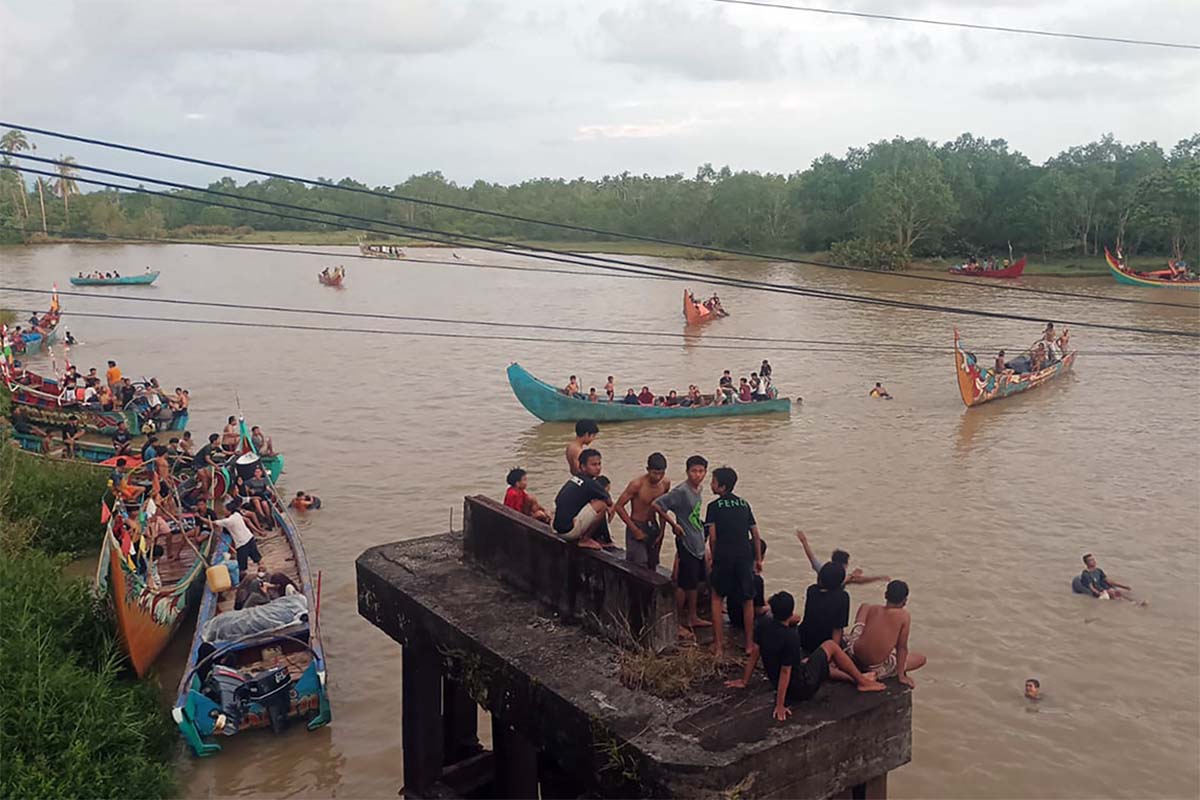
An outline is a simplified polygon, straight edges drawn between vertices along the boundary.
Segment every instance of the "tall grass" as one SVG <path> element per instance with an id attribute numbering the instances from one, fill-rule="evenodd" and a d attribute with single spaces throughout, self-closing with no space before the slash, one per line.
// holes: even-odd
<path id="1" fill-rule="evenodd" d="M 103 471 L 83 464 L 42 458 L 20 452 L 8 442 L 6 437 L 0 449 L 0 519 L 7 519 L 29 527 L 30 545 L 48 554 L 77 554 L 97 549 L 103 533 L 99 520 L 102 498 L 108 478 Z"/>

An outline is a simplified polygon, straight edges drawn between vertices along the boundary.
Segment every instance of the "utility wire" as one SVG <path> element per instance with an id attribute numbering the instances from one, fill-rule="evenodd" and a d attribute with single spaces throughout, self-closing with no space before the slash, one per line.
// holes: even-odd
<path id="1" fill-rule="evenodd" d="M 882 275 L 900 279 L 954 284 L 979 289 L 1023 292 L 1095 300 L 1092 295 L 1001 284 L 988 285 L 945 277 L 890 272 L 885 273 L 869 268 L 708 245 L 694 244 L 652 236 L 618 232 L 595 227 L 556 222 L 502 212 L 390 193 L 358 187 L 349 187 L 281 173 L 203 159 L 44 129 L 21 126 L 1 121 L 0 125 L 46 136 L 170 160 L 288 181 L 314 186 L 404 202 L 589 234 L 688 248 L 703 251 L 771 261 Z M 1103 301 L 1168 305 L 1180 305 L 1164 301 L 1150 301 L 1127 298 L 1104 297 Z M 249 199 L 237 194 L 240 199 Z"/>
<path id="2" fill-rule="evenodd" d="M 709 283 L 768 292 L 911 310 L 1040 323 L 1045 317 L 963 308 L 812 289 L 659 266 L 597 256 L 581 256 L 548 248 L 530 247 L 515 253 L 523 257 L 591 267 L 610 271 L 639 274 L 654 273 L 702 280 Z M 461 238 L 490 244 L 471 245 L 477 249 L 511 254 L 510 243 L 499 240 L 347 215 L 258 199 L 243 198 L 237 195 L 119 172 L 122 177 L 165 185 L 180 186 L 190 191 L 218 196 L 227 196 L 274 207 L 297 208 L 306 212 L 354 220 L 363 219 L 368 222 L 420 233 L 407 234 L 412 238 L 466 247 Z M 387 233 L 376 228 L 298 216 L 275 211 L 269 212 L 232 204 L 113 183 L 96 179 L 77 177 L 80 182 L 203 205 L 228 208 L 234 210 L 370 232 Z M 1061 320 L 1063 324 L 1079 327 L 1188 338 L 1200 338 L 1200 333 L 1184 331 L 1069 320 Z M 43 170 L 25 169 L 26 173 L 53 177 L 57 174 Z M 0 169 L 17 170 L 14 164 L 0 164 Z M 92 169 L 71 163 L 73 167 Z"/>
<path id="3" fill-rule="evenodd" d="M 711 0 L 718 3 L 820 14 L 920 24 L 1004 33 L 1122 44 L 1193 50 L 1200 50 L 1200 45 L 1194 44 L 1082 34 L 1076 33 L 989 25 L 924 18 L 793 5 L 759 0 Z"/>
<path id="4" fill-rule="evenodd" d="M 343 333 L 445 339 L 591 345 L 660 349 L 698 349 L 732 351 L 763 351 L 762 345 L 728 345 L 610 340 L 605 339 L 556 338 L 552 337 L 484 334 L 436 331 L 422 331 L 351 327 L 340 327 L 295 323 L 280 323 L 201 319 L 70 311 L 70 315 L 76 317 L 142 322 L 154 322 L 330 333 Z M 840 355 L 871 355 L 881 349 L 866 347 L 856 349 L 839 346 L 783 346 L 771 348 L 771 352 L 834 353 Z M 1130 357 L 1163 356 L 1177 357 L 1181 354 L 1158 352 L 1098 352 L 1080 355 L 1123 358 Z M 943 355 L 954 352 L 951 348 L 942 348 L 936 355 Z"/>

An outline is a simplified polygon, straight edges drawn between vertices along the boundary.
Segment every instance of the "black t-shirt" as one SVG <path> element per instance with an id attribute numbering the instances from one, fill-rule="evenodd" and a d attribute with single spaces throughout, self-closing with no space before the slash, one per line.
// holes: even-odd
<path id="1" fill-rule="evenodd" d="M 816 583 L 807 589 L 803 620 L 799 626 L 800 638 L 803 649 L 807 652 L 811 652 L 818 648 L 823 642 L 832 638 L 832 632 L 836 629 L 844 629 L 848 624 L 850 601 L 848 593 L 842 588 L 832 592 L 822 590 Z"/>
<path id="2" fill-rule="evenodd" d="M 729 387 L 731 388 L 733 384 L 731 376 L 722 376 L 719 381 L 719 387 Z"/>
<path id="3" fill-rule="evenodd" d="M 112 441 L 115 447 L 119 447 L 130 442 L 132 438 L 131 434 L 127 431 L 118 431 L 112 435 Z"/>
<path id="4" fill-rule="evenodd" d="M 750 530 L 756 523 L 751 507 L 746 501 L 731 492 L 714 500 L 707 507 L 705 526 L 716 525 L 716 541 L 713 554 L 714 562 L 725 562 L 754 560 L 753 546 L 750 537 Z"/>
<path id="5" fill-rule="evenodd" d="M 1111 587 L 1103 570 L 1099 568 L 1090 571 L 1085 569 L 1081 574 L 1081 582 L 1085 588 L 1090 590 L 1090 586 L 1094 584 L 1097 589 L 1101 591 L 1107 590 Z"/>
<path id="6" fill-rule="evenodd" d="M 599 483 L 591 476 L 573 476 L 565 482 L 556 497 L 553 525 L 554 530 L 559 533 L 567 533 L 571 531 L 575 518 L 582 508 L 594 499 L 609 499 L 609 495 Z"/>
<path id="7" fill-rule="evenodd" d="M 74 424 L 69 423 L 63 426 L 62 431 L 64 437 L 75 437 L 78 433 L 78 427 Z"/>
<path id="8" fill-rule="evenodd" d="M 208 467 L 207 459 L 208 455 L 212 452 L 214 448 L 212 444 L 206 444 L 198 450 L 193 459 L 193 467 L 196 469 L 202 469 Z"/>
<path id="9" fill-rule="evenodd" d="M 120 387 L 120 392 L 123 406 L 127 406 L 133 399 L 136 393 L 136 389 L 131 385 Z"/>
<path id="10" fill-rule="evenodd" d="M 773 686 L 777 686 L 782 665 L 795 667 L 805 657 L 797 628 L 787 626 L 768 615 L 758 620 L 755 628 L 754 639 L 759 648 L 765 673 Z"/>

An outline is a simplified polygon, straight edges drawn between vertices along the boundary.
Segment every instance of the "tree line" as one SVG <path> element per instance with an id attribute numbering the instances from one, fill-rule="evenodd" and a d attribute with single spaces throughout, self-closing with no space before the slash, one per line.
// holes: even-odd
<path id="1" fill-rule="evenodd" d="M 986 139 L 965 133 L 945 143 L 899 137 L 816 159 L 808 168 L 788 174 L 700 167 L 693 176 L 609 175 L 596 180 L 539 178 L 509 185 L 478 180 L 468 186 L 449 181 L 438 171 L 415 175 L 398 185 L 372 187 L 346 177 L 337 186 L 373 189 L 380 192 L 680 242 L 765 252 L 831 252 L 847 261 L 884 268 L 902 268 L 911 258 L 1023 253 L 1051 256 L 1099 254 L 1106 245 L 1130 253 L 1185 257 L 1200 245 L 1200 132 L 1178 142 L 1167 152 L 1154 141 L 1125 145 L 1110 135 L 1066 150 L 1037 166 L 1002 139 Z M 246 230 L 330 231 L 337 225 L 282 219 L 269 213 L 223 209 L 198 192 L 172 190 L 169 194 L 203 200 L 199 204 L 112 190 L 81 193 L 71 163 L 58 167 L 58 178 L 29 180 L 10 170 L 0 170 L 0 235 L 15 241 L 64 229 L 113 236 L 151 237 Z M 521 241 L 574 241 L 612 238 L 273 179 L 243 183 L 227 176 L 207 187 L 245 197 L 289 203 L 319 210 L 467 234 Z M 37 148 L 18 130 L 0 137 L 1 149 L 17 152 Z"/>

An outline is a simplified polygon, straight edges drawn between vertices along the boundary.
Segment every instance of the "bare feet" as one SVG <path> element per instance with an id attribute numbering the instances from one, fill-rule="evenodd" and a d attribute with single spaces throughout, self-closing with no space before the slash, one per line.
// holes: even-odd
<path id="1" fill-rule="evenodd" d="M 744 653 L 748 656 L 753 653 L 753 644 L 747 644 L 744 649 Z"/>
<path id="2" fill-rule="evenodd" d="M 712 622 L 696 617 L 689 621 L 689 627 L 712 627 Z"/>
<path id="3" fill-rule="evenodd" d="M 681 626 L 678 630 L 678 638 L 683 641 L 694 642 L 696 639 L 694 632 L 686 627 Z"/>
<path id="4" fill-rule="evenodd" d="M 874 692 L 886 690 L 886 685 L 874 680 L 865 681 L 857 685 L 857 690 L 860 692 Z"/>
<path id="5" fill-rule="evenodd" d="M 602 546 L 596 541 L 589 539 L 581 539 L 578 543 L 578 547 L 585 549 L 602 550 Z"/>

